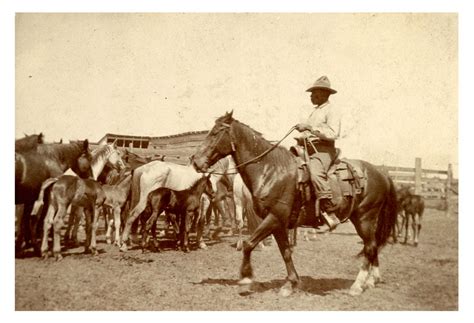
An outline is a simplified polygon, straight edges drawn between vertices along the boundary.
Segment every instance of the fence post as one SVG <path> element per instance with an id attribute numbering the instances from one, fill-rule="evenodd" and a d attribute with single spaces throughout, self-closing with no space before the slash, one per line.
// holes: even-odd
<path id="1" fill-rule="evenodd" d="M 422 194 L 422 167 L 421 158 L 417 157 L 415 160 L 415 194 L 420 195 Z"/>
<path id="2" fill-rule="evenodd" d="M 445 197 L 446 201 L 446 214 L 448 217 L 452 215 L 452 205 L 451 201 L 452 191 L 451 192 L 452 187 L 451 187 L 453 176 L 452 167 L 452 163 L 448 164 L 447 178 L 446 183 L 446 193 Z"/>

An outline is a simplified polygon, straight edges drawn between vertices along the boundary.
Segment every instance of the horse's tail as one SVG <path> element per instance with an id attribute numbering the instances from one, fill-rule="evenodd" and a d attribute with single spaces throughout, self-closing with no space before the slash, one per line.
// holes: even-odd
<path id="1" fill-rule="evenodd" d="M 43 205 L 44 207 L 44 202 L 45 192 L 49 192 L 48 188 L 52 185 L 57 182 L 59 178 L 49 178 L 42 183 L 40 192 L 37 199 L 34 203 L 31 215 L 36 216 L 40 215 L 42 213 Z"/>
<path id="2" fill-rule="evenodd" d="M 385 200 L 380 212 L 379 215 L 376 231 L 376 239 L 377 247 L 379 248 L 383 246 L 387 243 L 388 238 L 392 235 L 393 230 L 396 224 L 398 211 L 397 200 L 397 195 L 395 187 L 393 181 L 388 177 L 389 185 L 389 190 L 385 198 Z"/>

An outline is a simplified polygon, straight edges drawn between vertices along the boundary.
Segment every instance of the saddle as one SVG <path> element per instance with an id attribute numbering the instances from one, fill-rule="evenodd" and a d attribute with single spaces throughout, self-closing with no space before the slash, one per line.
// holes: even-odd
<path id="1" fill-rule="evenodd" d="M 331 201 L 335 207 L 335 211 L 338 217 L 341 222 L 347 221 L 350 212 L 342 212 L 354 203 L 354 198 L 361 194 L 365 188 L 366 184 L 366 177 L 362 170 L 347 159 L 343 158 L 339 158 L 341 152 L 340 149 L 336 149 L 337 153 L 327 173 L 328 178 L 331 189 Z M 299 161 L 297 181 L 297 186 L 304 201 L 309 202 L 313 198 L 312 194 L 310 175 L 308 167 L 305 161 L 305 155 L 304 148 L 300 146 L 294 146 L 289 149 L 293 154 L 297 156 Z M 314 212 L 319 213 L 319 207 L 317 206 Z"/>

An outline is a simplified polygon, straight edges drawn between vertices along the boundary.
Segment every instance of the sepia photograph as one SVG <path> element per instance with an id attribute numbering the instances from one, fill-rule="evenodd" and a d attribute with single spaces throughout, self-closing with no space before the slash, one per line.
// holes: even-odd
<path id="1" fill-rule="evenodd" d="M 459 311 L 460 238 L 459 175 L 459 12 L 451 11 L 346 12 L 307 10 L 221 12 L 205 11 L 98 12 L 17 10 L 12 14 L 14 50 L 14 113 L 15 163 L 11 170 L 15 180 L 14 201 L 8 225 L 14 284 L 13 311 L 358 311 Z"/>

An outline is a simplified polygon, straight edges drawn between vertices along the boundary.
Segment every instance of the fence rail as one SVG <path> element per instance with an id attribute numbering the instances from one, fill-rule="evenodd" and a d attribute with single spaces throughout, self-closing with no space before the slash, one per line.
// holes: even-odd
<path id="1" fill-rule="evenodd" d="M 453 178 L 452 165 L 449 163 L 447 170 L 422 169 L 422 162 L 421 158 L 415 158 L 415 167 L 412 168 L 408 167 L 390 166 L 382 165 L 378 167 L 385 172 L 391 177 L 395 184 L 399 186 L 403 185 L 412 187 L 414 189 L 414 193 L 423 196 L 429 205 L 445 209 L 449 212 L 455 211 L 455 206 L 457 209 L 457 182 Z"/>

